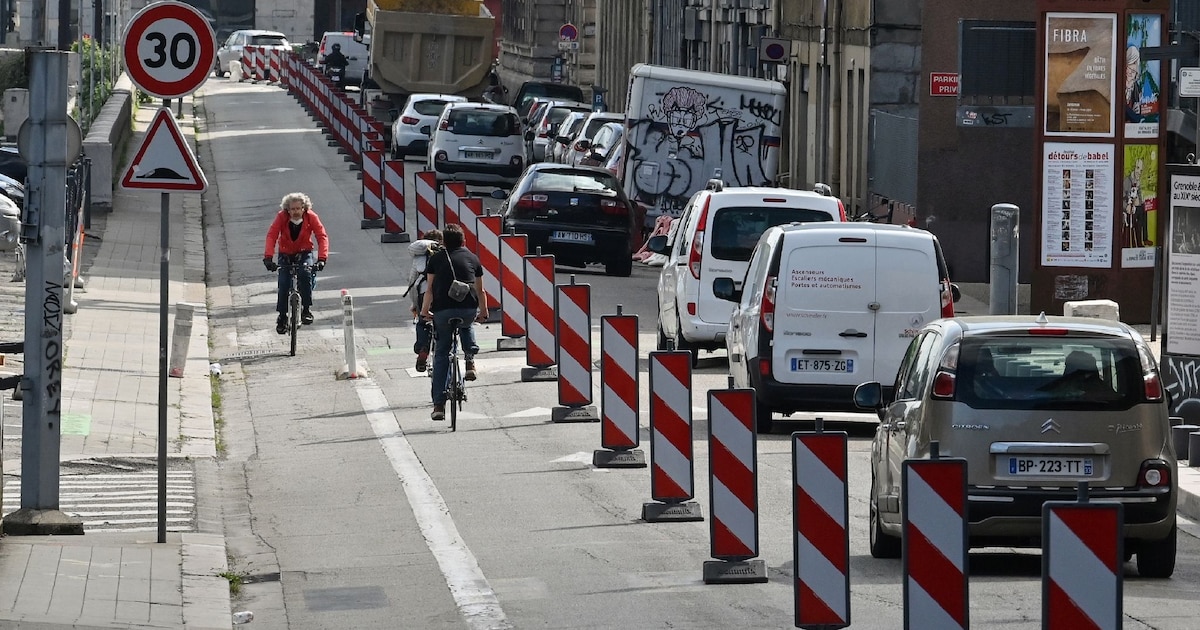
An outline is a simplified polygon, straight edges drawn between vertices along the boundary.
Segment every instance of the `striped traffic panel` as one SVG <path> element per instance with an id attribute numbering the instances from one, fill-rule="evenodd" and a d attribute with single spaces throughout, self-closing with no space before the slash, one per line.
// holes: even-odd
<path id="1" fill-rule="evenodd" d="M 268 71 L 268 61 L 267 59 L 269 50 L 265 47 L 256 47 L 255 62 L 255 68 L 256 80 L 265 81 L 268 79 L 267 69 Z"/>
<path id="2" fill-rule="evenodd" d="M 459 221 L 464 233 L 464 246 L 471 252 L 478 254 L 478 239 L 476 233 L 476 220 L 484 214 L 484 203 L 482 198 L 476 197 L 462 197 L 459 202 Z"/>
<path id="3" fill-rule="evenodd" d="M 476 252 L 484 272 L 483 281 L 484 292 L 489 310 L 499 310 L 501 303 L 501 292 L 500 235 L 503 220 L 502 216 L 489 214 L 477 218 L 475 228 L 477 243 L 477 248 Z"/>
<path id="4" fill-rule="evenodd" d="M 363 192 L 363 219 L 359 225 L 363 229 L 383 227 L 382 206 L 381 194 L 382 190 L 381 176 L 382 174 L 380 165 L 383 159 L 384 152 L 380 150 L 368 150 L 363 152 L 362 188 Z"/>
<path id="5" fill-rule="evenodd" d="M 500 234 L 501 327 L 502 338 L 497 341 L 497 350 L 525 350 L 525 340 L 524 271 L 524 257 L 528 252 L 528 238 L 525 234 Z"/>
<path id="6" fill-rule="evenodd" d="M 754 583 L 767 581 L 765 563 L 761 560 L 751 560 L 759 555 L 759 534 L 755 416 L 755 391 L 751 389 L 725 389 L 708 391 L 710 507 L 710 555 L 716 560 L 703 562 L 704 583 Z"/>
<path id="7" fill-rule="evenodd" d="M 573 273 L 570 284 L 555 286 L 555 322 L 556 362 L 558 366 L 558 407 L 552 409 L 551 420 L 555 422 L 597 422 L 600 418 L 592 405 L 592 390 L 591 292 L 589 284 L 577 284 Z"/>
<path id="8" fill-rule="evenodd" d="M 468 192 L 465 183 L 460 181 L 448 181 L 443 183 L 442 187 L 443 205 L 443 216 L 444 226 L 448 226 L 452 224 L 461 224 L 460 213 L 460 204 L 461 200 L 467 198 Z"/>
<path id="9" fill-rule="evenodd" d="M 530 369 L 522 369 L 522 381 L 541 380 L 557 380 L 557 371 L 548 369 L 555 365 L 554 355 L 555 351 L 554 274 L 554 255 L 526 255 L 524 259 L 524 298 L 526 314 L 525 326 L 527 331 L 526 362 Z"/>
<path id="10" fill-rule="evenodd" d="M 280 56 L 281 50 L 272 48 L 274 49 L 270 49 L 268 69 L 269 71 L 269 80 L 274 83 L 278 83 L 280 81 L 281 71 Z"/>
<path id="11" fill-rule="evenodd" d="M 847 473 L 847 434 L 843 432 L 797 432 L 792 434 L 793 472 L 795 599 L 795 626 L 802 628 L 842 628 L 850 626 L 850 602 Z"/>
<path id="12" fill-rule="evenodd" d="M 1122 628 L 1123 606 L 1123 542 L 1122 537 L 1123 505 L 1115 502 L 1080 503 L 1070 502 L 1045 502 L 1042 511 L 1042 628 L 1046 630 L 1088 629 L 1113 630 Z"/>
<path id="13" fill-rule="evenodd" d="M 381 243 L 405 243 L 411 241 L 405 230 L 406 223 L 405 212 L 405 183 L 404 160 L 383 159 L 383 194 L 384 216 L 384 232 L 381 236 Z"/>
<path id="14" fill-rule="evenodd" d="M 961 458 L 940 458 L 936 459 L 909 459 L 902 462 L 902 544 L 905 628 L 921 628 L 962 630 L 969 627 L 967 516 L 966 512 L 967 480 L 967 461 Z"/>
<path id="15" fill-rule="evenodd" d="M 238 77 L 233 77 L 231 72 L 231 79 L 235 79 L 240 82 L 248 78 L 253 79 L 253 46 L 243 46 L 241 60 L 242 76 Z"/>
<path id="16" fill-rule="evenodd" d="M 638 357 L 639 352 L 638 315 L 622 315 L 622 307 L 618 304 L 618 314 L 601 316 L 600 353 L 601 449 L 594 450 L 593 465 L 597 467 L 646 467 L 645 455 L 638 447 L 640 443 L 639 413 L 640 407 Z"/>
<path id="17" fill-rule="evenodd" d="M 691 390 L 692 386 L 691 353 L 686 351 L 650 352 L 649 359 L 650 415 L 650 451 L 651 497 L 656 503 L 643 504 L 643 519 L 652 522 L 662 520 L 702 520 L 699 506 L 690 500 L 694 495 L 694 476 Z"/>
<path id="18" fill-rule="evenodd" d="M 438 188 L 435 171 L 429 170 L 423 170 L 414 172 L 414 188 L 416 195 L 417 227 L 418 238 L 423 238 L 425 234 L 431 230 L 440 229 L 441 223 L 439 209 L 437 202 L 437 192 Z"/>

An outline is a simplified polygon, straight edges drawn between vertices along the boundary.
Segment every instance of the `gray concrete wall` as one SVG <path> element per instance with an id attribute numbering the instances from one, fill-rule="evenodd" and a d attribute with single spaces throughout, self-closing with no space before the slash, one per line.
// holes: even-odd
<path id="1" fill-rule="evenodd" d="M 91 182 L 93 210 L 111 211 L 114 190 L 129 140 L 132 135 L 132 115 L 135 104 L 134 87 L 128 76 L 123 74 L 115 84 L 113 93 L 103 106 L 83 142 L 83 152 L 92 162 Z"/>

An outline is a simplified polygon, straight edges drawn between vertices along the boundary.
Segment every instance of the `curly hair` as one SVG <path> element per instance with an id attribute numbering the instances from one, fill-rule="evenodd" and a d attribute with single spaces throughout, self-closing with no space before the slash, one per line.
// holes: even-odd
<path id="1" fill-rule="evenodd" d="M 280 203 L 280 209 L 287 210 L 293 201 L 301 201 L 305 210 L 312 210 L 312 205 L 310 197 L 306 194 L 301 192 L 294 192 L 288 194 L 283 197 Z"/>

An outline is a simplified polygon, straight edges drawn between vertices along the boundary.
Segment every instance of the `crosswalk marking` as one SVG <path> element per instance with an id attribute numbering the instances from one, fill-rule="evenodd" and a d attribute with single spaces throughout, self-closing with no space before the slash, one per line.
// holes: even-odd
<path id="1" fill-rule="evenodd" d="M 158 523 L 158 471 L 106 473 L 61 476 L 59 482 L 59 507 L 62 512 L 83 522 L 85 532 L 116 532 L 155 531 Z M 165 521 L 167 531 L 188 532 L 195 530 L 195 480 L 192 470 L 173 470 L 167 472 Z M 6 515 L 20 508 L 21 479 L 17 478 L 5 479 L 2 512 Z"/>

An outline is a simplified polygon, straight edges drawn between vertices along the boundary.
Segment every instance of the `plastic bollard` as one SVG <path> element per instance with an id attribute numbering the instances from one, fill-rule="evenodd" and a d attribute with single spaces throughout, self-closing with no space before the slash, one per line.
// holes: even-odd
<path id="1" fill-rule="evenodd" d="M 1189 444 L 1188 437 L 1190 433 L 1200 430 L 1200 425 L 1186 424 L 1181 424 L 1172 427 L 1172 445 L 1178 461 L 1183 461 L 1189 458 Z"/>
<path id="2" fill-rule="evenodd" d="M 1200 431 L 1196 431 L 1188 434 L 1189 452 L 1189 459 L 1188 461 L 1189 467 L 1200 468 Z"/>

